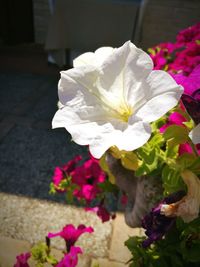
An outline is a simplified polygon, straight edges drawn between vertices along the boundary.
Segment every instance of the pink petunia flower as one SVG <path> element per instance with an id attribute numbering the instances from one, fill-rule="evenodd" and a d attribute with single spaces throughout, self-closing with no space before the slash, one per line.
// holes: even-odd
<path id="1" fill-rule="evenodd" d="M 77 165 L 77 163 L 83 158 L 79 155 L 74 158 L 75 159 L 70 160 L 67 164 L 61 167 L 56 167 L 54 171 L 53 179 L 53 183 L 56 190 L 56 191 L 61 192 L 65 192 L 66 190 L 60 188 L 59 186 L 61 182 L 65 179 L 67 179 L 67 177 L 71 175 L 71 174 L 75 169 Z"/>
<path id="2" fill-rule="evenodd" d="M 168 63 L 168 61 L 171 57 L 171 53 L 176 49 L 176 45 L 168 42 L 169 43 L 162 43 L 150 49 L 149 48 L 150 54 L 150 55 L 154 63 L 154 69 L 157 70 L 164 69 Z"/>
<path id="3" fill-rule="evenodd" d="M 70 249 L 69 253 L 65 254 L 64 258 L 55 266 L 58 267 L 73 267 L 77 266 L 78 260 L 78 254 L 82 254 L 82 251 L 80 247 L 76 247 L 72 246 Z"/>
<path id="4" fill-rule="evenodd" d="M 79 189 L 75 189 L 73 193 L 78 199 L 85 199 L 88 205 L 94 198 L 96 198 L 97 194 L 101 192 L 100 187 L 99 189 L 98 184 L 104 182 L 106 177 L 99 164 L 98 160 L 97 160 L 92 157 L 88 160 L 82 165 L 76 168 L 71 174 L 73 183 L 79 186 Z"/>
<path id="5" fill-rule="evenodd" d="M 199 65 L 195 67 L 193 71 L 187 76 L 183 75 L 183 73 L 177 74 L 172 76 L 178 84 L 182 85 L 184 88 L 184 94 L 192 95 L 196 90 L 200 88 L 200 63 Z"/>
<path id="6" fill-rule="evenodd" d="M 16 257 L 17 262 L 15 263 L 13 267 L 29 267 L 29 266 L 28 262 L 27 262 L 30 257 L 31 257 L 31 253 L 27 252 L 29 253 L 24 253 L 17 256 Z"/>
<path id="7" fill-rule="evenodd" d="M 187 45 L 187 44 L 196 40 L 199 40 L 200 38 L 200 23 L 198 23 L 185 29 L 179 32 L 177 36 L 177 43 L 180 45 Z"/>
<path id="8" fill-rule="evenodd" d="M 51 238 L 59 236 L 63 238 L 65 240 L 67 248 L 68 253 L 69 252 L 71 247 L 73 246 L 80 236 L 81 235 L 84 233 L 91 233 L 94 231 L 92 227 L 86 227 L 86 226 L 82 224 L 80 225 L 76 228 L 71 224 L 67 224 L 62 230 L 62 231 L 55 233 L 48 233 L 48 238 Z"/>
<path id="9" fill-rule="evenodd" d="M 169 64 L 169 71 L 173 73 L 174 72 L 182 73 L 186 76 L 187 76 L 193 71 L 196 66 L 200 64 L 200 44 L 196 42 L 192 42 L 194 43 L 189 43 L 186 48 L 185 48 L 180 51 L 176 52 L 175 57 L 175 58 L 172 63 Z"/>
<path id="10" fill-rule="evenodd" d="M 175 124 L 178 125 L 184 126 L 183 122 L 187 121 L 186 120 L 185 117 L 181 115 L 181 114 L 177 112 L 173 112 L 169 117 L 166 124 L 165 124 L 160 128 L 160 132 L 162 133 L 165 132 L 166 129 L 170 126 Z"/>

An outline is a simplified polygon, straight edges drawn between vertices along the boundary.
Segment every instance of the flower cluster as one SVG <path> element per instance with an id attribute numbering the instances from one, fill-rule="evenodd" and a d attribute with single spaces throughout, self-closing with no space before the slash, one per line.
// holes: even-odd
<path id="1" fill-rule="evenodd" d="M 160 44 L 155 47 L 149 49 L 150 55 L 154 62 L 154 69 L 162 69 L 166 70 L 170 73 L 177 83 L 183 86 L 184 92 L 181 98 L 183 105 L 181 105 L 181 108 L 184 112 L 185 108 L 197 126 L 190 134 L 192 141 L 196 144 L 200 143 L 200 136 L 199 132 L 200 128 L 199 124 L 200 112 L 200 91 L 199 93 L 200 85 L 200 23 L 197 24 L 179 32 L 177 39 L 175 43 L 164 43 Z M 182 150 L 192 151 L 188 143 L 186 143 L 184 148 L 182 145 Z M 173 122 L 176 124 L 179 124 L 179 119 Z M 182 118 L 182 122 L 187 121 L 186 118 Z M 177 114 L 180 119 L 181 114 Z M 170 117 L 169 122 L 170 124 Z"/>
<path id="2" fill-rule="evenodd" d="M 75 244 L 81 235 L 85 233 L 91 233 L 94 231 L 92 227 L 87 227 L 84 225 L 80 225 L 76 228 L 73 224 L 67 224 L 60 232 L 54 233 L 48 233 L 46 240 L 47 240 L 47 244 L 42 243 L 37 245 L 32 248 L 31 253 L 25 253 L 20 255 L 16 257 L 17 262 L 15 263 L 14 267 L 30 267 L 29 263 L 28 262 L 29 258 L 32 258 L 37 264 L 37 266 L 45 266 L 42 264 L 48 263 L 56 267 L 74 267 L 77 265 L 78 261 L 78 254 L 82 254 L 83 253 L 81 248 L 77 246 L 75 246 Z M 66 244 L 66 251 L 63 252 L 64 254 L 63 258 L 59 261 L 51 254 L 50 239 L 56 237 L 60 237 L 64 239 Z"/>
<path id="3" fill-rule="evenodd" d="M 82 158 L 79 154 L 73 159 L 63 166 L 55 168 L 54 173 L 52 180 L 50 192 L 55 193 L 55 192 L 62 193 L 66 193 L 67 199 L 69 201 L 73 201 L 74 198 L 80 202 L 85 204 L 86 206 L 85 210 L 95 212 L 100 219 L 105 222 L 116 216 L 109 212 L 106 206 L 106 195 L 102 188 L 105 187 L 105 183 L 108 184 L 107 176 L 100 166 L 99 160 L 96 159 L 90 155 L 90 158 L 80 165 Z M 99 200 L 97 204 L 97 199 Z"/>

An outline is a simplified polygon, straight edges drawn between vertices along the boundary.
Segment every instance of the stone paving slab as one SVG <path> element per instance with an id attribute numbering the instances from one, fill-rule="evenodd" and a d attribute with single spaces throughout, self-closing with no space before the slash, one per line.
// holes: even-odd
<path id="1" fill-rule="evenodd" d="M 1 236 L 0 237 L 0 267 L 13 267 L 13 266 L 15 262 L 16 256 L 22 253 L 30 251 L 31 246 L 29 242 L 20 240 L 17 240 L 12 238 Z"/>
<path id="2" fill-rule="evenodd" d="M 124 243 L 130 236 L 138 236 L 142 235 L 141 228 L 130 228 L 130 227 L 126 225 L 124 218 L 124 214 L 120 213 L 118 213 L 116 218 L 113 222 L 113 232 L 112 237 L 109 254 L 109 259 L 116 261 L 121 262 L 125 264 L 132 256 L 130 252 L 126 246 L 125 247 Z"/>
<path id="3" fill-rule="evenodd" d="M 98 259 L 93 259 L 91 263 L 91 267 L 127 267 L 127 265 L 119 262 L 114 261 L 107 259 L 100 258 Z"/>

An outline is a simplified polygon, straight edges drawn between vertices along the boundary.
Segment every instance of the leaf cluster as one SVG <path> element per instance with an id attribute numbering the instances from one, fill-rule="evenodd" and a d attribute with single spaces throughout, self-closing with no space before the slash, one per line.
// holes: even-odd
<path id="1" fill-rule="evenodd" d="M 124 243 L 132 253 L 132 257 L 129 262 L 129 267 L 169 267 L 167 266 L 176 267 L 200 267 L 200 253 L 199 255 L 200 247 L 200 217 L 188 224 L 184 223 L 181 219 L 177 219 L 177 223 L 165 237 L 161 240 L 152 245 L 148 248 L 142 248 L 142 242 L 146 237 L 131 237 Z"/>

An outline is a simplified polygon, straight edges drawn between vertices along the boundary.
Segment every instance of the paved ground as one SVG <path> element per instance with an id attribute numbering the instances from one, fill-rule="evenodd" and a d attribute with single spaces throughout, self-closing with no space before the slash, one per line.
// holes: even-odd
<path id="1" fill-rule="evenodd" d="M 69 134 L 63 129 L 51 130 L 51 121 L 57 108 L 57 84 L 58 78 L 54 76 L 27 73 L 7 72 L 1 72 L 0 75 L 0 191 L 15 194 L 20 194 L 44 199 L 58 200 L 62 198 L 50 196 L 48 193 L 49 184 L 52 176 L 54 167 L 65 163 L 74 156 L 79 153 L 86 154 L 87 148 L 79 146 L 71 142 Z"/>
<path id="2" fill-rule="evenodd" d="M 15 261 L 16 255 L 30 251 L 31 246 L 39 241 L 43 241 L 48 232 L 58 232 L 66 223 L 72 223 L 77 226 L 81 223 L 94 228 L 94 233 L 82 235 L 77 243 L 83 249 L 84 253 L 79 259 L 79 263 L 77 267 L 96 267 L 98 262 L 99 267 L 127 267 L 126 262 L 131 258 L 131 254 L 124 245 L 124 241 L 130 236 L 143 234 L 140 228 L 131 229 L 125 224 L 123 214 L 118 213 L 116 219 L 102 224 L 98 217 L 92 213 L 86 213 L 83 209 L 47 201 L 16 196 L 4 193 L 0 193 L 0 243 L 0 267 L 12 267 Z M 52 239 L 53 253 L 59 260 L 62 256 L 61 250 L 65 247 L 60 237 Z M 31 267 L 35 266 L 33 263 Z M 47 267 L 50 265 L 44 265 Z"/>

